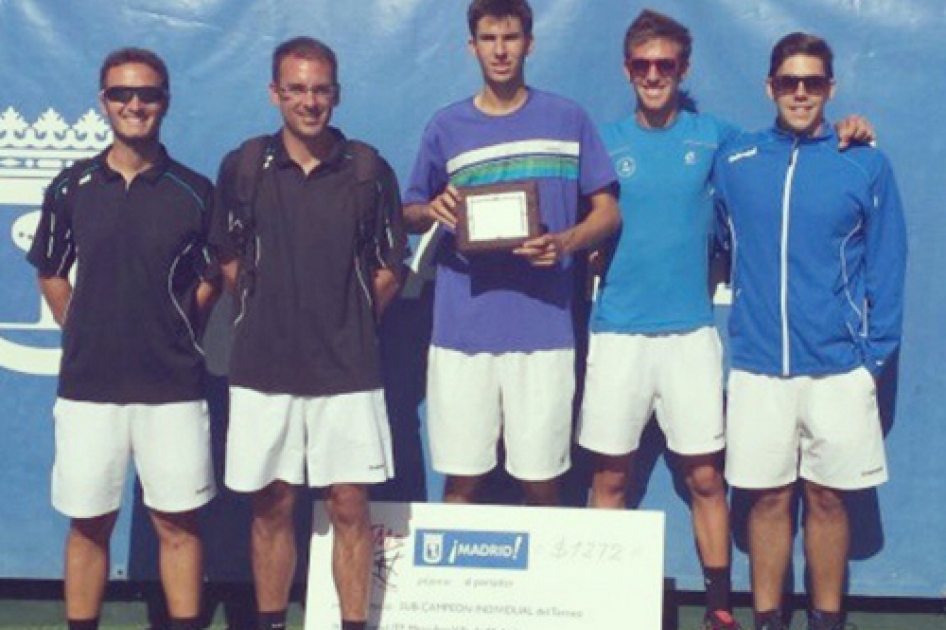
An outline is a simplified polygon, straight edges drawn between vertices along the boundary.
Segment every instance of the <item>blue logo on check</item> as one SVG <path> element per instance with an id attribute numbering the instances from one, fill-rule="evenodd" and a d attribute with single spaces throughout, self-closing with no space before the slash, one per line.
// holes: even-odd
<path id="1" fill-rule="evenodd" d="M 441 530 L 416 530 L 414 566 L 465 567 L 510 570 L 524 570 L 528 568 L 529 545 L 529 534 L 524 532 L 504 532 Z"/>

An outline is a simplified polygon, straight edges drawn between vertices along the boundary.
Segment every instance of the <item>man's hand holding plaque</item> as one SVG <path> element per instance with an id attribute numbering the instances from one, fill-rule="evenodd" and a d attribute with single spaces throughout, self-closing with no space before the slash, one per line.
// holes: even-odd
<path id="1" fill-rule="evenodd" d="M 452 231 L 456 230 L 457 223 L 456 208 L 459 201 L 459 193 L 456 187 L 449 183 L 446 188 L 429 203 L 427 207 L 427 213 L 428 220 L 443 225 Z"/>
<path id="2" fill-rule="evenodd" d="M 526 241 L 511 252 L 526 259 L 535 267 L 550 267 L 556 264 L 568 253 L 566 249 L 565 238 L 560 234 L 546 233 L 536 238 Z"/>

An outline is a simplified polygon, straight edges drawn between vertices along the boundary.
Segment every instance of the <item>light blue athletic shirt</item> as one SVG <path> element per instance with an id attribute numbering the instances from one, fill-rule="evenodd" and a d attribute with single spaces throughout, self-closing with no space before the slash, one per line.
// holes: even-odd
<path id="1" fill-rule="evenodd" d="M 590 325 L 593 332 L 646 333 L 665 333 L 689 331 L 711 323 L 713 319 L 708 287 L 708 251 L 712 226 L 712 202 L 709 183 L 715 153 L 724 140 L 739 133 L 736 128 L 708 115 L 681 112 L 669 128 L 655 130 L 642 128 L 632 116 L 620 122 L 604 126 L 600 132 L 620 181 L 620 205 L 624 223 L 611 264 L 594 307 Z"/>

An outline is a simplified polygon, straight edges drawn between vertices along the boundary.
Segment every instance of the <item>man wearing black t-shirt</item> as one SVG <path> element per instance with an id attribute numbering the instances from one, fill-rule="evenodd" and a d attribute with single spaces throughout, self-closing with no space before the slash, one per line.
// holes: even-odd
<path id="1" fill-rule="evenodd" d="M 115 136 L 112 145 L 97 157 L 77 162 L 57 176 L 46 191 L 41 218 L 28 258 L 38 271 L 40 288 L 57 322 L 63 327 L 63 354 L 55 410 L 56 455 L 52 475 L 53 506 L 71 518 L 65 557 L 65 606 L 69 630 L 96 630 L 108 571 L 108 545 L 118 512 L 128 460 L 133 457 L 160 544 L 160 573 L 174 630 L 197 630 L 203 570 L 196 511 L 215 495 L 209 444 L 209 424 L 203 386 L 203 353 L 198 343 L 202 321 L 217 295 L 206 242 L 213 198 L 211 182 L 171 159 L 159 141 L 159 130 L 170 99 L 168 73 L 164 62 L 150 51 L 130 48 L 111 53 L 100 68 L 101 104 Z M 68 274 L 78 261 L 74 283 Z"/>
<path id="2" fill-rule="evenodd" d="M 396 178 L 387 163 L 369 146 L 349 140 L 328 124 L 339 98 L 336 55 L 325 44 L 310 38 L 297 38 L 282 44 L 274 51 L 271 99 L 283 117 L 283 127 L 273 136 L 249 140 L 223 160 L 218 183 L 218 212 L 212 239 L 223 262 L 224 275 L 238 299 L 230 373 L 231 400 L 225 481 L 232 490 L 253 493 L 252 560 L 261 630 L 284 628 L 288 598 L 296 561 L 292 514 L 298 484 L 327 488 L 326 502 L 334 533 L 333 568 L 344 630 L 364 629 L 368 608 L 371 545 L 366 484 L 382 482 L 393 475 L 390 434 L 382 390 L 376 322 L 399 288 L 405 244 Z"/>

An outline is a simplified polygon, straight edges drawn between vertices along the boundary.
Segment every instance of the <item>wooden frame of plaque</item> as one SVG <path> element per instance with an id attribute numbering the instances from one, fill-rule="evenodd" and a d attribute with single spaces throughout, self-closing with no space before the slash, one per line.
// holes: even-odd
<path id="1" fill-rule="evenodd" d="M 463 253 L 506 251 L 516 248 L 524 242 L 539 235 L 543 232 L 539 217 L 538 188 L 534 180 L 496 184 L 459 187 L 459 202 L 457 206 L 457 249 Z"/>

